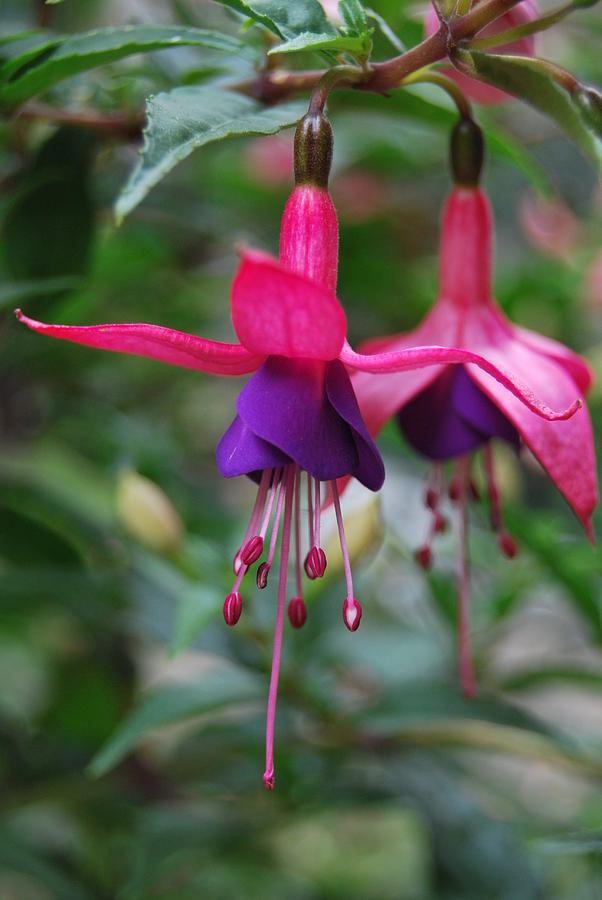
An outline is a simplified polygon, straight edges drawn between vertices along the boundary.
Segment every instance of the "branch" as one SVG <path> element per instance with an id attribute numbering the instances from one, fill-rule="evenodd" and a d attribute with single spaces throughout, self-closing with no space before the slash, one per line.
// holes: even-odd
<path id="1" fill-rule="evenodd" d="M 139 139 L 145 120 L 144 112 L 140 112 L 129 115 L 120 113 L 111 115 L 97 112 L 75 111 L 63 109 L 35 101 L 26 104 L 17 111 L 15 118 L 34 119 L 44 119 L 61 124 L 71 125 L 98 133 L 107 136 L 112 136 L 125 139 Z"/>

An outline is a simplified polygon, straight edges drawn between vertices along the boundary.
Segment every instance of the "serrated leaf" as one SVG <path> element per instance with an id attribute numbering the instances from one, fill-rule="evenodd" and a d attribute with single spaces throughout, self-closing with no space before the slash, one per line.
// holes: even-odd
<path id="1" fill-rule="evenodd" d="M 295 0 L 295 2 L 285 2 L 285 0 L 217 0 L 217 1 L 263 25 L 282 38 L 290 39 L 304 32 L 309 32 L 315 34 L 335 34 L 334 28 L 330 25 L 322 7 L 318 0 Z"/>
<path id="2" fill-rule="evenodd" d="M 95 756 L 87 769 L 95 778 L 103 775 L 117 764 L 150 732 L 161 727 L 236 704 L 247 703 L 261 698 L 263 694 L 262 684 L 242 669 L 222 668 L 195 684 L 171 685 L 147 694 Z"/>
<path id="3" fill-rule="evenodd" d="M 316 34 L 306 32 L 290 40 L 271 49 L 267 55 L 289 53 L 310 50 L 330 51 L 335 53 L 346 52 L 356 55 L 364 56 L 370 52 L 371 46 L 371 41 L 369 36 L 365 34 L 360 36 L 344 35 Z"/>
<path id="4" fill-rule="evenodd" d="M 146 52 L 178 46 L 198 46 L 233 53 L 248 53 L 248 48 L 238 39 L 212 31 L 196 28 L 169 26 L 127 26 L 120 28 L 105 28 L 57 39 L 43 43 L 10 60 L 0 71 L 0 103 L 6 106 L 15 106 L 48 89 L 60 81 L 100 65 L 116 61 L 137 53 Z"/>
<path id="5" fill-rule="evenodd" d="M 526 102 L 545 115 L 554 120 L 562 130 L 591 160 L 599 171 L 602 171 L 602 140 L 579 109 L 568 91 L 562 87 L 551 77 L 544 61 L 529 58 L 485 53 L 476 51 L 458 51 L 459 58 L 475 69 L 478 76 L 488 83 L 500 88 Z"/>
<path id="6" fill-rule="evenodd" d="M 339 11 L 343 20 L 353 34 L 360 35 L 365 32 L 367 27 L 366 14 L 362 5 L 358 0 L 342 0 L 339 4 Z"/>
<path id="7" fill-rule="evenodd" d="M 121 221 L 147 194 L 162 178 L 191 153 L 207 143 L 235 136 L 273 134 L 297 122 L 305 110 L 305 103 L 292 103 L 266 108 L 253 99 L 214 87 L 186 86 L 150 98 L 147 104 L 147 124 L 144 134 L 145 139 L 140 161 L 118 198 L 115 209 L 117 220 Z"/>

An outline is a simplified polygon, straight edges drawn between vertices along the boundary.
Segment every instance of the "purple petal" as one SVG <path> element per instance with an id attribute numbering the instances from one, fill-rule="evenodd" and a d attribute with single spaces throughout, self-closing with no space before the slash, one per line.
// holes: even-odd
<path id="1" fill-rule="evenodd" d="M 247 384 L 239 396 L 237 406 L 239 416 L 254 434 L 273 445 L 319 480 L 328 480 L 354 473 L 359 461 L 354 434 L 345 420 L 335 411 L 326 394 L 325 380 L 328 364 L 319 361 L 272 356 L 268 358 Z"/>
<path id="2" fill-rule="evenodd" d="M 381 488 L 385 477 L 384 465 L 380 454 L 368 431 L 360 412 L 350 378 L 343 364 L 337 360 L 328 364 L 326 379 L 326 390 L 328 398 L 336 411 L 350 426 L 353 436 L 358 456 L 358 465 L 350 474 L 371 490 L 376 491 Z"/>
<path id="3" fill-rule="evenodd" d="M 405 437 L 416 450 L 431 459 L 438 460 L 450 459 L 474 450 L 492 438 L 500 438 L 518 448 L 519 442 L 518 434 L 509 421 L 488 397 L 483 394 L 470 378 L 463 366 L 453 366 L 448 368 L 427 388 L 411 400 L 398 414 L 398 422 Z"/>
<path id="4" fill-rule="evenodd" d="M 265 469 L 279 467 L 292 461 L 277 448 L 257 436 L 237 415 L 234 420 L 219 442 L 216 453 L 218 469 L 221 475 L 228 478 L 245 474 L 252 475 Z"/>

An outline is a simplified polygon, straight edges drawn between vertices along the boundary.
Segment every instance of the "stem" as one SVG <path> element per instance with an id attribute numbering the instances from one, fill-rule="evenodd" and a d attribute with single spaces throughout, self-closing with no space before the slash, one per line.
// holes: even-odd
<path id="1" fill-rule="evenodd" d="M 71 125 L 96 132 L 105 135 L 133 139 L 139 138 L 145 119 L 144 113 L 135 113 L 129 116 L 125 114 L 108 115 L 97 112 L 77 112 L 54 107 L 40 102 L 29 102 L 18 110 L 16 118 L 27 119 L 44 119 L 62 124 Z"/>
<path id="2" fill-rule="evenodd" d="M 327 70 L 322 76 L 313 89 L 308 110 L 308 115 L 319 115 L 323 113 L 329 93 L 336 84 L 343 81 L 350 85 L 356 84 L 367 77 L 367 73 L 363 72 L 359 69 L 351 66 L 338 66 Z"/>
<path id="3" fill-rule="evenodd" d="M 456 105 L 458 112 L 463 119 L 472 119 L 472 108 L 469 100 L 462 90 L 453 80 L 442 73 L 431 71 L 426 71 L 420 70 L 405 78 L 401 85 L 402 87 L 413 84 L 426 83 L 431 83 L 437 85 L 447 92 Z"/>

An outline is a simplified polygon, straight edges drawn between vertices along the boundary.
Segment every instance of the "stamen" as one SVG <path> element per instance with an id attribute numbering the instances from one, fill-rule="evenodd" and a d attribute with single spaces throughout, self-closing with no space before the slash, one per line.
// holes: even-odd
<path id="1" fill-rule="evenodd" d="M 282 643 L 287 581 L 287 572 L 290 547 L 291 527 L 294 485 L 294 471 L 292 467 L 285 469 L 285 500 L 277 608 L 273 650 L 272 666 L 269 690 L 266 729 L 266 766 L 263 778 L 264 785 L 267 790 L 273 790 L 275 786 L 273 748 L 275 715 Z M 282 488 L 278 500 L 283 493 Z"/>
<path id="2" fill-rule="evenodd" d="M 224 599 L 223 610 L 223 614 L 226 624 L 233 627 L 238 621 L 242 611 L 242 600 L 239 592 L 232 592 Z"/>
<path id="3" fill-rule="evenodd" d="M 256 579 L 257 587 L 263 590 L 267 585 L 268 575 L 272 565 L 275 553 L 278 534 L 284 498 L 284 491 L 286 475 L 286 469 L 283 469 L 278 490 L 278 499 L 276 503 L 276 509 L 272 526 L 272 531 L 267 561 L 263 562 L 258 568 Z"/>
<path id="4" fill-rule="evenodd" d="M 240 552 L 240 558 L 243 564 L 248 568 L 260 557 L 263 551 L 263 540 L 259 535 L 255 535 L 248 540 Z"/>
<path id="5" fill-rule="evenodd" d="M 351 568 L 344 530 L 343 520 L 341 511 L 340 502 L 336 480 L 332 480 L 331 485 L 340 543 L 344 567 L 347 589 L 347 594 L 343 606 L 343 617 L 346 627 L 351 631 L 355 631 L 359 626 L 362 614 L 362 609 L 360 604 L 354 597 Z"/>
<path id="6" fill-rule="evenodd" d="M 297 596 L 301 599 L 302 595 L 301 543 L 300 534 L 300 471 L 298 466 L 296 466 L 294 480 L 294 514 L 295 536 L 295 560 Z"/>
<path id="7" fill-rule="evenodd" d="M 304 625 L 307 618 L 307 611 L 305 603 L 301 597 L 296 597 L 291 599 L 288 606 L 288 615 L 290 623 L 295 629 L 299 629 Z"/>
<path id="8" fill-rule="evenodd" d="M 425 494 L 425 504 L 432 514 L 424 544 L 416 550 L 414 555 L 416 563 L 425 571 L 430 570 L 433 561 L 432 544 L 435 534 L 442 533 L 447 530 L 448 522 L 445 516 L 440 512 L 439 507 L 442 492 L 444 488 L 444 482 L 441 464 L 436 464 L 432 468 Z"/>
<path id="9" fill-rule="evenodd" d="M 247 566 L 251 563 L 245 563 L 243 559 L 243 554 L 246 549 L 247 541 L 256 533 L 258 524 L 262 514 L 269 484 L 273 469 L 265 469 L 262 473 L 260 483 L 251 515 L 242 543 L 233 560 L 233 568 L 234 574 L 238 576 L 242 566 Z"/>
<path id="10" fill-rule="evenodd" d="M 320 494 L 320 483 L 316 478 L 315 483 L 315 508 L 312 507 L 310 477 L 308 473 L 308 513 L 310 537 L 310 549 L 304 561 L 304 569 L 307 576 L 310 580 L 323 577 L 326 569 L 327 563 L 325 552 L 320 546 L 321 495 Z"/>
<path id="11" fill-rule="evenodd" d="M 471 649 L 470 624 L 470 591 L 468 545 L 468 515 L 466 494 L 468 486 L 469 470 L 467 457 L 461 457 L 457 460 L 455 481 L 458 486 L 458 515 L 457 574 L 458 610 L 457 615 L 459 671 L 462 690 L 467 699 L 475 696 L 476 688 Z"/>
<path id="12" fill-rule="evenodd" d="M 268 501 L 266 507 L 260 529 L 259 534 L 262 539 L 265 539 L 275 500 L 282 472 L 282 468 L 279 467 L 273 470 L 273 477 L 268 497 Z"/>
<path id="13" fill-rule="evenodd" d="M 485 466 L 490 504 L 490 517 L 492 526 L 497 535 L 498 546 L 503 554 L 509 559 L 513 559 L 518 554 L 518 546 L 515 540 L 503 529 L 503 525 L 499 490 L 496 482 L 492 448 L 489 442 L 484 447 Z"/>

